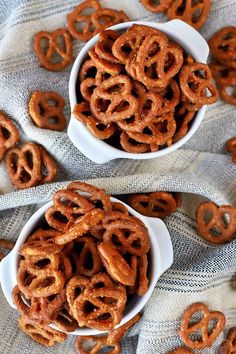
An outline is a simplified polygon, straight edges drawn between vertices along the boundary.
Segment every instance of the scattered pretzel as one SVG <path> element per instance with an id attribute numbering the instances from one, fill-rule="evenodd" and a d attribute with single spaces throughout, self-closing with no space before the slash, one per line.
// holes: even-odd
<path id="1" fill-rule="evenodd" d="M 210 347 L 224 328 L 226 320 L 224 314 L 218 311 L 210 311 L 205 304 L 199 303 L 194 303 L 187 308 L 184 313 L 182 319 L 179 333 L 181 338 L 186 346 L 191 349 L 200 349 Z M 202 313 L 202 318 L 195 323 L 191 325 L 190 321 L 193 315 L 198 312 Z M 196 341 L 189 336 L 197 331 L 201 331 L 201 339 Z M 211 320 L 215 319 L 217 322 L 211 332 L 209 334 L 209 329 L 208 327 Z"/>
<path id="2" fill-rule="evenodd" d="M 227 141 L 226 146 L 227 150 L 232 154 L 232 159 L 233 163 L 235 163 L 236 165 L 236 137 L 234 138 L 233 138 Z"/>
<path id="3" fill-rule="evenodd" d="M 223 244 L 230 241 L 234 239 L 236 232 L 236 208 L 228 205 L 218 206 L 212 202 L 202 202 L 198 207 L 196 212 L 196 216 L 197 228 L 199 235 L 209 242 L 217 244 Z"/>
<path id="4" fill-rule="evenodd" d="M 182 20 L 186 22 L 196 29 L 200 29 L 205 23 L 207 20 L 210 11 L 211 1 L 212 0 L 197 0 L 193 3 L 192 0 L 173 0 L 168 9 L 167 14 L 168 19 L 172 20 L 173 19 L 178 19 Z"/>
<path id="5" fill-rule="evenodd" d="M 204 105 L 205 104 L 211 104 L 217 101 L 218 95 L 217 89 L 215 87 L 212 82 L 212 76 L 211 71 L 207 65 L 202 63 L 195 63 L 195 64 L 184 66 L 181 70 L 179 78 L 180 78 L 180 84 L 183 94 L 188 98 L 191 103 Z"/>
<path id="6" fill-rule="evenodd" d="M 41 65 L 48 70 L 53 71 L 60 71 L 67 67 L 71 63 L 73 59 L 73 55 L 72 40 L 70 34 L 65 28 L 61 28 L 53 32 L 44 32 L 46 31 L 38 32 L 34 37 L 34 49 L 37 56 L 39 60 Z M 42 45 L 46 40 L 47 46 L 46 50 Z M 54 59 L 57 54 L 60 58 L 60 61 Z M 59 45 L 58 42 L 61 38 L 63 40 Z"/>
<path id="7" fill-rule="evenodd" d="M 177 204 L 175 199 L 171 193 L 163 192 L 155 192 L 148 194 L 142 194 L 132 195 L 128 198 L 128 202 L 135 210 L 144 215 L 152 217 L 156 217 L 163 218 L 175 212 L 177 208 Z"/>
<path id="8" fill-rule="evenodd" d="M 121 347 L 119 343 L 109 344 L 107 342 L 107 336 L 100 337 L 94 336 L 77 336 L 75 340 L 75 349 L 77 353 L 78 354 L 97 354 L 101 352 L 101 350 L 105 349 L 105 348 L 109 347 L 109 352 L 106 351 L 106 353 L 113 354 L 120 354 L 121 352 Z M 86 344 L 91 344 L 92 348 L 88 350 L 84 348 Z"/>
<path id="9" fill-rule="evenodd" d="M 8 118 L 6 116 L 3 112 L 0 112 L 0 163 L 3 158 L 5 154 L 8 149 L 13 147 L 18 143 L 19 139 L 19 134 L 18 130 L 11 120 Z"/>
<path id="10" fill-rule="evenodd" d="M 213 56 L 224 65 L 225 65 L 231 68 L 236 68 L 236 27 L 234 26 L 229 26 L 221 29 L 215 33 L 213 37 L 209 40 L 209 45 Z"/>
<path id="11" fill-rule="evenodd" d="M 222 98 L 222 100 L 229 104 L 236 105 L 236 73 L 235 76 L 230 78 L 225 79 L 223 84 L 219 84 L 218 88 L 220 97 Z"/>
<path id="12" fill-rule="evenodd" d="M 64 106 L 64 101 L 62 97 L 58 94 L 54 92 L 46 92 L 34 91 L 30 98 L 29 105 L 29 113 L 31 117 L 34 122 L 38 127 L 51 130 L 62 131 L 66 128 L 66 120 L 64 115 L 62 111 Z"/>

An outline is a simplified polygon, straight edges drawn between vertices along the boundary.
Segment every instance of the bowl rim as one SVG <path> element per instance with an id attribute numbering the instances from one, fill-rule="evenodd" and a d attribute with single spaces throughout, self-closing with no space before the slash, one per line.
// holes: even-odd
<path id="1" fill-rule="evenodd" d="M 148 230 L 151 245 L 150 249 L 151 263 L 151 273 L 149 279 L 149 284 L 148 291 L 142 296 L 135 295 L 135 302 L 138 301 L 136 306 L 124 312 L 121 322 L 114 328 L 117 328 L 127 322 L 143 309 L 143 308 L 149 299 L 160 276 L 163 272 L 161 262 L 161 247 L 159 244 L 151 223 L 155 221 L 163 224 L 168 232 L 167 228 L 162 220 L 157 218 L 151 218 L 141 215 L 124 202 L 113 197 L 110 197 L 112 201 L 124 204 L 132 215 L 137 217 L 144 223 Z M 11 292 L 13 288 L 17 283 L 16 279 L 18 266 L 20 257 L 18 251 L 20 247 L 31 233 L 37 228 L 40 221 L 44 216 L 46 210 L 53 205 L 53 201 L 49 201 L 38 209 L 28 220 L 24 226 L 13 249 L 3 260 L 0 265 L 0 273 L 4 272 L 4 262 L 10 262 L 11 271 L 10 278 L 5 273 L 0 275 L 0 281 L 6 298 L 11 307 L 16 308 L 13 302 Z M 72 332 L 68 332 L 68 334 L 77 335 L 95 335 L 107 332 L 108 331 L 101 331 L 85 327 L 86 328 L 80 328 Z M 4 287 L 8 287 L 8 297 L 4 289 Z M 49 325 L 52 327 L 61 331 L 63 331 L 54 325 Z M 9 280 L 9 284 L 5 284 L 3 283 Z M 169 253 L 173 252 L 173 250 L 169 249 Z"/>
<path id="2" fill-rule="evenodd" d="M 76 143 L 76 139 L 72 137 L 76 128 L 79 133 L 78 138 L 84 135 L 84 140 L 89 146 L 92 142 L 100 151 L 110 158 L 106 161 L 116 158 L 147 159 L 164 156 L 178 149 L 188 141 L 198 129 L 205 115 L 206 109 L 206 105 L 201 107 L 199 111 L 198 110 L 189 130 L 185 136 L 170 146 L 156 152 L 136 153 L 130 153 L 112 146 L 102 140 L 100 140 L 93 135 L 82 122 L 78 121 L 73 115 L 73 111 L 74 107 L 77 102 L 76 91 L 76 85 L 80 68 L 88 54 L 87 53 L 90 48 L 96 43 L 99 37 L 99 33 L 85 44 L 79 53 L 73 65 L 70 76 L 69 83 L 69 97 L 71 109 L 71 116 L 68 128 L 68 136 L 76 147 L 81 150 Z M 133 21 L 122 23 L 111 27 L 108 29 L 117 30 L 124 30 L 130 27 L 134 24 L 144 25 L 162 30 L 165 33 L 172 38 L 179 44 L 198 61 L 206 63 L 209 50 L 207 43 L 200 33 L 193 28 L 191 26 L 180 20 L 174 20 L 163 23 L 156 23 L 148 21 Z M 190 31 L 190 33 L 196 35 L 199 42 L 202 41 L 203 48 L 205 45 L 205 53 L 198 53 L 194 45 L 190 43 L 191 36 L 183 42 L 182 37 L 178 36 L 178 32 L 173 29 L 184 28 L 186 32 Z M 83 153 L 94 161 L 92 157 L 86 155 L 86 148 L 83 148 Z"/>

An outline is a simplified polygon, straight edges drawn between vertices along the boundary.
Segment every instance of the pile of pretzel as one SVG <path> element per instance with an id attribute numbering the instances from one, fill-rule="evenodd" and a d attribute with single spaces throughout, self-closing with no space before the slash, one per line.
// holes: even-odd
<path id="1" fill-rule="evenodd" d="M 150 27 L 138 25 L 133 25 L 123 34 L 110 30 L 100 33 L 99 39 L 93 48 L 88 51 L 90 58 L 83 63 L 79 74 L 80 90 L 78 94 L 80 101 L 74 108 L 74 116 L 79 120 L 84 123 L 94 136 L 100 139 L 107 140 L 111 144 L 128 152 L 139 153 L 154 151 L 171 145 L 186 135 L 189 129 L 189 125 L 196 113 L 203 105 L 215 102 L 219 96 L 212 82 L 211 72 L 208 66 L 197 62 L 190 56 L 185 54 L 182 48 L 167 37 L 164 33 Z"/>
<path id="2" fill-rule="evenodd" d="M 186 22 L 196 29 L 200 29 L 204 25 L 207 20 L 210 10 L 211 4 L 211 0 L 151 0 L 140 0 L 144 7 L 148 10 L 155 13 L 165 12 L 169 20 L 178 19 Z"/>
<path id="3" fill-rule="evenodd" d="M 140 296 L 144 295 L 148 289 L 148 280 L 147 273 L 150 242 L 148 232 L 144 224 L 138 219 L 130 214 L 124 204 L 111 202 L 110 198 L 104 191 L 93 186 L 82 182 L 71 182 L 66 189 L 57 191 L 53 198 L 53 206 L 48 209 L 45 214 L 46 224 L 34 231 L 20 248 L 19 253 L 21 257 L 18 268 L 17 277 L 17 285 L 13 291 L 14 303 L 21 314 L 20 327 L 33 338 L 45 345 L 49 345 L 46 339 L 42 340 L 27 330 L 23 324 L 29 322 L 41 328 L 53 323 L 61 330 L 72 333 L 76 328 L 85 326 L 99 330 L 111 330 L 121 321 L 129 296 L 136 294 Z M 86 192 L 88 197 L 80 194 Z"/>

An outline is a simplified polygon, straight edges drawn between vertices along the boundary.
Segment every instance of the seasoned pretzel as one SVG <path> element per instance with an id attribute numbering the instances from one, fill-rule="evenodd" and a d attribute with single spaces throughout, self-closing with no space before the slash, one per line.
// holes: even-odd
<path id="1" fill-rule="evenodd" d="M 95 62 L 98 69 L 111 75 L 119 75 L 122 70 L 123 69 L 121 64 L 117 64 L 113 62 L 106 59 L 102 58 L 97 54 L 96 49 L 96 44 L 95 47 L 94 47 L 88 51 L 88 53 L 91 59 Z M 117 60 L 116 57 L 115 59 Z"/>
<path id="2" fill-rule="evenodd" d="M 226 340 L 222 342 L 221 346 L 220 347 L 219 354 L 234 354 L 236 351 L 236 327 L 233 327 L 229 329 Z"/>
<path id="3" fill-rule="evenodd" d="M 67 15 L 67 23 L 68 29 L 71 34 L 74 38 L 80 39 L 82 41 L 87 41 L 94 36 L 97 32 L 97 28 L 94 28 L 94 24 L 91 17 L 91 14 L 88 15 L 84 13 L 89 9 L 95 12 L 102 7 L 101 6 L 99 2 L 100 1 L 94 0 L 86 0 L 88 1 L 83 1 L 81 4 L 76 7 L 75 7 L 73 11 Z M 77 29 L 76 24 L 83 24 L 83 26 L 82 30 Z"/>
<path id="4" fill-rule="evenodd" d="M 98 70 L 98 69 L 95 62 L 93 60 L 89 59 L 87 59 L 82 65 L 79 72 L 79 81 L 80 83 L 84 81 L 85 79 L 90 78 L 96 78 L 96 77 Z"/>
<path id="5" fill-rule="evenodd" d="M 54 194 L 53 199 L 54 206 L 57 208 L 58 207 L 60 211 L 65 213 L 66 214 L 76 218 L 77 217 L 85 214 L 95 208 L 93 204 L 84 196 L 81 195 L 75 191 L 61 189 L 63 190 L 59 190 Z"/>
<path id="6" fill-rule="evenodd" d="M 91 200 L 96 206 L 97 202 L 102 203 L 102 209 L 106 212 L 110 212 L 112 209 L 110 198 L 103 189 L 100 189 L 90 184 L 78 181 L 74 181 L 76 182 L 70 182 L 66 189 L 80 191 L 90 194 L 89 200 Z"/>
<path id="7" fill-rule="evenodd" d="M 224 65 L 228 66 L 232 68 L 236 68 L 236 27 L 234 26 L 229 26 L 223 28 L 216 32 L 213 36 L 209 41 L 209 45 L 213 56 Z"/>
<path id="8" fill-rule="evenodd" d="M 82 102 L 76 105 L 73 112 L 75 118 L 84 123 L 94 136 L 102 140 L 110 138 L 115 132 L 116 131 L 116 127 L 114 123 L 106 124 L 99 122 L 93 115 L 91 111 L 90 106 L 88 102 Z"/>
<path id="9" fill-rule="evenodd" d="M 57 270 L 59 269 L 60 261 L 60 257 L 59 253 L 50 254 L 46 255 L 45 254 L 39 255 L 31 255 L 27 254 L 27 250 L 26 248 L 24 253 L 25 255 L 25 261 L 28 266 L 36 270 L 44 269 L 51 270 Z"/>
<path id="10" fill-rule="evenodd" d="M 125 220 L 125 218 L 121 218 L 113 221 L 109 223 L 103 224 L 106 230 L 103 236 L 103 240 L 106 242 L 112 243 L 113 247 L 117 248 L 120 252 L 125 253 L 129 253 L 133 255 L 139 256 L 143 255 L 147 253 L 150 247 L 150 242 L 146 228 L 141 225 L 142 224 L 137 223 L 135 219 L 131 221 L 129 220 Z"/>
<path id="11" fill-rule="evenodd" d="M 233 138 L 227 141 L 226 146 L 227 150 L 232 154 L 232 159 L 233 163 L 235 163 L 236 165 L 236 137 Z"/>
<path id="12" fill-rule="evenodd" d="M 68 283 L 66 287 L 66 293 L 67 301 L 69 305 L 70 309 L 71 309 L 73 305 L 76 298 L 83 292 L 86 287 L 87 289 L 90 283 L 90 282 L 88 278 L 80 275 L 75 275 L 77 276 L 72 277 Z"/>
<path id="13" fill-rule="evenodd" d="M 106 330 L 113 329 L 121 320 L 127 298 L 125 289 L 122 285 L 118 285 L 114 288 L 99 288 L 84 290 L 84 292 L 77 297 L 74 302 L 71 310 L 74 317 L 76 319 L 80 326 L 88 326 L 95 329 L 102 330 Z"/>
<path id="14" fill-rule="evenodd" d="M 54 205 L 48 209 L 47 210 L 45 213 L 45 218 L 49 226 L 50 226 L 58 231 L 63 232 L 67 229 L 67 227 L 70 222 L 74 222 L 74 216 L 67 210 L 65 210 L 65 208 L 59 206 L 55 207 Z"/>
<path id="15" fill-rule="evenodd" d="M 236 208 L 228 205 L 218 206 L 212 202 L 202 202 L 198 207 L 196 212 L 196 216 L 197 228 L 199 235 L 208 241 L 217 244 L 223 244 L 232 240 L 233 240 L 236 234 Z"/>
<path id="16" fill-rule="evenodd" d="M 62 131 L 66 128 L 66 120 L 64 114 L 63 115 L 64 99 L 58 93 L 54 92 L 48 92 L 34 91 L 30 98 L 29 105 L 29 113 L 31 117 L 34 122 L 38 127 L 51 130 Z"/>
<path id="17" fill-rule="evenodd" d="M 111 354 L 120 354 L 121 352 L 121 347 L 120 343 L 108 344 L 107 341 L 107 336 L 100 337 L 96 336 L 77 336 L 75 340 L 75 349 L 77 353 L 78 354 L 97 354 L 101 352 L 101 350 L 102 350 L 109 346 L 109 352 L 106 351 L 106 353 Z M 85 344 L 91 344 L 92 347 L 89 350 L 85 349 Z"/>
<path id="18" fill-rule="evenodd" d="M 6 165 L 8 170 L 9 176 L 13 184 L 17 187 L 21 189 L 28 188 L 36 185 L 40 182 L 42 178 L 42 174 L 41 170 L 42 168 L 42 164 L 41 153 L 39 148 L 36 144 L 32 143 L 26 143 L 20 148 L 13 148 L 9 149 L 6 155 Z"/>
<path id="19" fill-rule="evenodd" d="M 56 244 L 61 245 L 63 245 L 83 235 L 102 220 L 104 216 L 104 212 L 100 209 L 92 209 L 92 210 L 86 213 L 81 219 L 77 220 L 76 221 L 75 225 L 72 226 L 68 231 L 61 235 L 56 236 L 55 240 Z"/>
<path id="20" fill-rule="evenodd" d="M 76 265 L 78 270 L 78 274 L 80 274 L 86 276 L 90 276 L 94 275 L 100 271 L 101 271 L 102 267 L 102 263 L 97 249 L 96 242 L 93 238 L 87 236 L 83 236 L 75 240 L 75 246 L 79 244 L 81 249 L 80 251 L 77 263 Z"/>
<path id="21" fill-rule="evenodd" d="M 95 45 L 95 51 L 96 53 L 100 58 L 108 61 L 115 64 L 121 64 L 120 60 L 115 57 L 112 53 L 112 49 L 113 45 L 117 38 L 121 35 L 117 32 L 112 30 L 105 30 L 99 34 L 99 38 Z M 96 61 L 96 65 L 98 64 Z"/>
<path id="22" fill-rule="evenodd" d="M 64 28 L 60 28 L 53 32 L 48 32 L 42 31 L 37 33 L 34 37 L 34 49 L 37 56 L 39 60 L 41 65 L 48 70 L 53 71 L 60 71 L 67 67 L 71 63 L 73 59 L 73 54 L 72 39 L 68 31 Z M 42 46 L 42 41 L 47 41 L 47 46 L 46 50 Z M 55 61 L 55 55 L 60 56 L 60 61 Z M 58 41 L 63 38 L 63 43 L 59 44 Z"/>
<path id="23" fill-rule="evenodd" d="M 218 88 L 220 96 L 222 99 L 224 101 L 229 104 L 236 105 L 236 74 L 235 76 L 224 80 L 224 84 L 220 84 Z M 231 91 L 231 92 L 229 91 L 230 89 Z"/>
<path id="24" fill-rule="evenodd" d="M 134 63 L 136 68 L 136 74 L 134 78 L 136 78 L 148 87 L 151 88 L 159 88 L 166 87 L 171 78 L 173 78 L 179 71 L 183 64 L 183 53 L 181 48 L 173 44 L 169 43 L 165 36 L 160 33 L 156 34 L 152 34 L 146 37 L 142 43 L 134 59 Z M 169 61 L 171 57 L 171 63 Z"/>
<path id="25" fill-rule="evenodd" d="M 205 304 L 199 303 L 194 303 L 187 308 L 184 313 L 181 323 L 179 335 L 186 346 L 191 349 L 200 349 L 210 347 L 224 328 L 226 322 L 225 317 L 223 313 L 218 311 L 210 311 Z M 198 320 L 198 321 L 191 325 L 190 321 L 193 315 L 198 312 L 202 313 L 202 318 Z M 197 331 L 201 331 L 201 339 L 196 341 L 189 336 Z M 209 329 L 208 327 L 211 320 L 215 319 L 217 322 L 211 332 L 209 334 Z"/>
<path id="26" fill-rule="evenodd" d="M 19 254 L 25 257 L 30 256 L 45 256 L 55 254 L 61 251 L 62 247 L 62 246 L 57 245 L 55 242 L 56 237 L 61 234 L 61 233 L 55 230 L 49 230 L 37 229 L 34 233 L 29 236 L 26 242 L 23 246 L 21 246 L 19 250 Z"/>
<path id="27" fill-rule="evenodd" d="M 128 263 L 120 253 L 111 244 L 104 242 L 103 242 L 98 245 L 98 250 L 100 254 L 103 263 L 108 273 L 114 280 L 128 286 L 133 286 L 135 282 L 136 277 L 136 273 L 133 266 L 133 259 L 135 259 L 134 255 L 131 260 L 131 265 L 128 264 Z"/>
<path id="28" fill-rule="evenodd" d="M 6 116 L 3 112 L 0 112 L 0 163 L 3 158 L 7 149 L 14 147 L 18 142 L 19 140 L 19 134 L 18 130 L 11 120 L 8 118 Z"/>
<path id="29" fill-rule="evenodd" d="M 15 242 L 13 241 L 2 239 L 0 239 L 0 249 L 4 249 L 11 250 L 14 248 L 15 244 Z M 1 251 L 0 254 L 0 262 L 4 257 L 4 255 Z"/>
<path id="30" fill-rule="evenodd" d="M 150 144 L 163 145 L 169 141 L 174 135 L 176 130 L 176 122 L 174 118 L 173 112 L 169 112 L 169 113 L 164 114 L 161 116 L 154 119 L 143 128 L 142 132 L 127 132 L 128 136 L 138 142 L 146 144 Z"/>
<path id="31" fill-rule="evenodd" d="M 170 5 L 172 0 L 161 0 L 157 1 L 153 0 L 141 0 L 141 2 L 146 9 L 152 12 L 157 13 L 166 11 Z"/>
<path id="32" fill-rule="evenodd" d="M 173 19 L 178 19 L 182 20 L 186 22 L 196 29 L 200 29 L 205 23 L 207 20 L 209 13 L 211 4 L 211 0 L 197 0 L 193 2 L 191 1 L 193 0 L 173 0 L 168 9 L 167 14 L 168 19 L 172 20 Z"/>
<path id="33" fill-rule="evenodd" d="M 142 316 L 141 313 L 138 313 L 130 320 L 123 325 L 119 327 L 116 329 L 114 329 L 108 333 L 107 342 L 109 344 L 114 344 L 120 342 L 120 341 L 129 329 L 134 326 L 137 322 L 139 322 Z"/>
<path id="34" fill-rule="evenodd" d="M 175 212 L 177 208 L 177 204 L 175 199 L 171 193 L 165 192 L 154 192 L 149 194 L 142 194 L 132 195 L 128 198 L 128 202 L 131 206 L 133 208 L 140 213 L 147 216 L 154 217 L 163 218 Z"/>
<path id="35" fill-rule="evenodd" d="M 53 295 L 59 293 L 63 289 L 65 282 L 65 278 L 63 274 L 59 271 L 55 270 L 39 269 L 39 270 L 28 266 L 24 260 L 21 260 L 19 266 L 17 276 L 17 281 L 20 291 L 27 297 L 45 297 Z"/>
<path id="36" fill-rule="evenodd" d="M 42 164 L 41 170 L 42 172 L 42 177 L 40 181 L 40 184 L 43 184 L 55 181 L 56 177 L 57 177 L 58 169 L 56 162 L 54 160 L 44 147 L 42 145 L 38 145 L 41 154 Z"/>
<path id="37" fill-rule="evenodd" d="M 83 80 L 80 85 L 80 90 L 81 94 L 85 100 L 89 102 L 91 101 L 91 97 L 93 93 L 97 86 L 97 84 L 95 78 L 88 78 L 84 80 Z"/>
<path id="38" fill-rule="evenodd" d="M 194 354 L 193 352 L 188 349 L 187 349 L 183 347 L 179 347 L 173 351 L 166 353 L 169 354 Z"/>
<path id="39" fill-rule="evenodd" d="M 184 95 L 187 97 L 190 102 L 196 104 L 201 105 L 214 103 L 218 98 L 218 93 L 216 88 L 212 82 L 212 76 L 210 68 L 206 64 L 200 63 L 196 63 L 191 65 L 186 65 L 182 67 L 179 77 L 180 82 L 180 86 Z"/>
<path id="40" fill-rule="evenodd" d="M 18 322 L 20 329 L 34 340 L 39 343 L 45 346 L 51 347 L 58 343 L 64 342 L 67 338 L 67 335 L 64 333 L 51 328 L 51 327 L 37 323 L 25 317 L 20 317 L 18 321 Z"/>
<path id="41" fill-rule="evenodd" d="M 138 108 L 138 101 L 131 93 L 132 86 L 131 81 L 128 76 L 122 75 L 118 75 L 110 78 L 101 83 L 94 91 L 91 97 L 90 107 L 93 113 L 97 119 L 105 123 L 115 122 L 124 119 L 131 117 Z M 105 107 L 101 107 L 101 100 L 107 106 Z M 120 109 L 123 105 L 124 109 Z"/>

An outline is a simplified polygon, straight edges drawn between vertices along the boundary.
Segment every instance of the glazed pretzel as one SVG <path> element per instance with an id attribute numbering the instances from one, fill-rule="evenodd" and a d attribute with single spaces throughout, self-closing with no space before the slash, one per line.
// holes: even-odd
<path id="1" fill-rule="evenodd" d="M 0 112 L 0 163 L 3 158 L 7 149 L 14 147 L 18 142 L 19 140 L 19 134 L 18 130 L 11 120 L 8 118 L 6 116 L 3 112 Z"/>
<path id="2" fill-rule="evenodd" d="M 210 347 L 224 328 L 226 320 L 224 314 L 218 311 L 209 311 L 205 305 L 201 303 L 194 303 L 187 308 L 184 313 L 181 323 L 179 335 L 186 346 L 191 349 L 200 349 Z M 201 312 L 203 317 L 191 326 L 190 322 L 192 317 L 196 312 Z M 190 338 L 190 334 L 194 333 L 199 330 L 201 333 L 201 340 L 195 340 Z M 210 333 L 208 327 L 211 320 L 218 320 L 213 329 Z"/>
<path id="3" fill-rule="evenodd" d="M 232 154 L 232 159 L 233 163 L 235 163 L 236 165 L 236 137 L 233 138 L 227 141 L 226 147 L 228 151 Z"/>
<path id="4" fill-rule="evenodd" d="M 236 68 L 236 27 L 234 26 L 229 26 L 221 29 L 215 33 L 213 37 L 209 40 L 209 45 L 213 56 L 224 65 L 228 66 L 232 68 Z"/>
<path id="5" fill-rule="evenodd" d="M 93 113 L 96 118 L 102 122 L 107 123 L 114 122 L 131 117 L 138 108 L 138 101 L 131 93 L 132 86 L 131 81 L 128 76 L 122 75 L 118 75 L 110 78 L 101 83 L 94 91 L 91 98 L 90 106 Z M 101 103 L 102 99 L 104 103 L 109 102 L 109 104 L 105 108 L 101 110 Z M 121 110 L 118 109 L 122 104 L 126 104 L 127 107 Z"/>
<path id="6" fill-rule="evenodd" d="M 106 353 L 113 354 L 117 354 L 121 353 L 121 346 L 119 343 L 109 344 L 107 342 L 107 336 L 100 337 L 94 336 L 77 336 L 75 340 L 75 349 L 77 353 L 78 354 L 97 354 L 101 352 L 101 351 L 109 346 L 109 352 L 106 351 Z M 92 348 L 88 351 L 84 349 L 84 348 L 86 344 L 91 344 Z"/>
<path id="7" fill-rule="evenodd" d="M 64 101 L 62 97 L 58 94 L 54 92 L 46 92 L 34 91 L 30 98 L 29 105 L 29 113 L 31 117 L 34 122 L 38 127 L 51 130 L 62 131 L 66 128 L 66 120 L 64 115 L 62 111 L 64 106 Z"/>
<path id="8" fill-rule="evenodd" d="M 168 19 L 172 20 L 173 19 L 178 19 L 182 20 L 186 22 L 196 29 L 200 29 L 205 23 L 207 19 L 210 9 L 211 4 L 211 0 L 198 0 L 194 2 L 191 1 L 193 0 L 173 0 L 168 9 L 167 14 Z"/>
<path id="9" fill-rule="evenodd" d="M 141 0 L 141 2 L 146 9 L 152 12 L 157 13 L 166 11 L 170 5 L 172 0 L 161 0 L 157 1 L 153 0 Z"/>
<path id="10" fill-rule="evenodd" d="M 222 343 L 220 347 L 219 354 L 234 354 L 236 351 L 236 327 L 233 327 L 229 329 L 226 340 L 222 342 Z"/>
<path id="11" fill-rule="evenodd" d="M 178 73 L 183 64 L 183 54 L 182 50 L 179 46 L 169 43 L 166 37 L 162 35 L 162 32 L 157 34 L 152 34 L 146 37 L 142 43 L 134 59 L 135 71 L 135 77 L 149 88 L 159 88 L 166 87 L 171 79 Z M 168 60 L 171 55 L 171 66 L 168 61 Z"/>
<path id="12" fill-rule="evenodd" d="M 19 266 L 17 276 L 17 282 L 20 290 L 27 298 L 34 297 L 45 297 L 53 295 L 59 293 L 63 288 L 65 284 L 65 277 L 60 271 L 56 270 L 40 269 L 36 269 L 32 267 L 29 267 L 25 261 L 21 259 Z"/>
<path id="13" fill-rule="evenodd" d="M 0 249 L 4 249 L 11 250 L 14 248 L 15 244 L 15 242 L 13 241 L 2 239 L 0 239 Z M 0 262 L 4 257 L 4 255 L 1 251 L 0 254 Z"/>
<path id="14" fill-rule="evenodd" d="M 202 202 L 198 207 L 196 212 L 196 216 L 197 228 L 199 235 L 209 242 L 217 244 L 223 244 L 230 241 L 234 239 L 236 232 L 236 208 L 231 206 L 225 205 L 219 207 L 212 202 Z M 229 220 L 225 219 L 228 214 Z"/>
<path id="15" fill-rule="evenodd" d="M 39 343 L 45 346 L 51 347 L 58 343 L 64 342 L 67 338 L 67 335 L 64 333 L 56 330 L 46 325 L 42 325 L 25 317 L 20 317 L 18 321 L 18 322 L 20 329 L 34 340 Z"/>
<path id="16" fill-rule="evenodd" d="M 89 9 L 93 11 L 96 11 L 101 8 L 99 1 L 95 0 L 89 0 L 82 2 L 79 6 L 75 7 L 73 11 L 67 15 L 67 24 L 69 31 L 74 38 L 77 38 L 83 41 L 87 41 L 94 36 L 97 32 L 97 28 L 93 29 L 94 25 L 90 15 L 89 15 L 84 14 L 82 13 Z M 84 26 L 81 31 L 76 29 L 76 23 L 82 24 L 83 22 Z"/>
<path id="17" fill-rule="evenodd" d="M 65 28 L 61 28 L 53 32 L 44 32 L 46 31 L 38 32 L 34 37 L 34 49 L 37 56 L 39 60 L 41 65 L 48 70 L 53 71 L 60 71 L 67 67 L 71 63 L 73 59 L 73 53 L 72 40 L 70 34 Z M 45 52 L 41 45 L 43 40 L 48 42 L 48 47 Z M 62 36 L 65 48 L 62 47 L 57 40 Z M 61 57 L 59 62 L 55 62 L 54 58 L 55 54 Z"/>
<path id="18" fill-rule="evenodd" d="M 177 208 L 177 204 L 175 199 L 171 193 L 165 192 L 155 192 L 148 194 L 142 194 L 132 195 L 128 198 L 128 202 L 131 206 L 133 208 L 140 213 L 147 216 L 163 218 L 175 212 Z"/>
<path id="19" fill-rule="evenodd" d="M 21 189 L 28 188 L 37 185 L 41 181 L 42 177 L 42 173 L 41 171 L 42 167 L 42 163 L 40 149 L 36 144 L 32 143 L 26 143 L 20 148 L 12 148 L 7 152 L 6 159 L 6 165 L 8 170 L 9 176 L 11 180 L 14 185 Z"/>
<path id="20" fill-rule="evenodd" d="M 210 68 L 206 64 L 200 63 L 195 63 L 195 64 L 184 66 L 182 68 L 179 76 L 180 84 L 183 94 L 187 97 L 190 102 L 196 104 L 201 105 L 214 103 L 218 98 L 218 93 L 216 88 L 212 82 L 212 76 Z"/>

